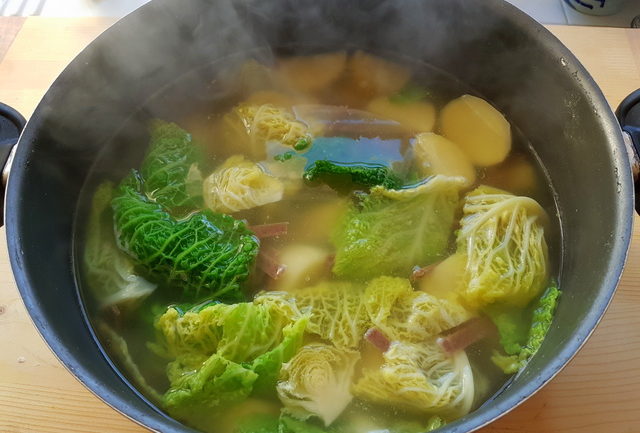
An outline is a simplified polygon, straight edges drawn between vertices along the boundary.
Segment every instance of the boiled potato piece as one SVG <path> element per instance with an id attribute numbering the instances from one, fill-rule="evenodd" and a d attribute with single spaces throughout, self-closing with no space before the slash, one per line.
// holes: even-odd
<path id="1" fill-rule="evenodd" d="M 510 157 L 503 163 L 498 166 L 488 168 L 486 171 L 486 176 L 483 182 L 489 185 L 508 190 L 517 195 L 522 195 L 529 196 L 534 195 L 539 185 L 536 171 L 532 163 L 523 154 L 517 154 Z"/>
<path id="2" fill-rule="evenodd" d="M 312 284 L 328 270 L 329 251 L 312 245 L 304 244 L 290 244 L 279 253 L 279 263 L 285 266 L 285 270 L 279 277 L 276 282 L 274 289 L 278 290 L 287 291 L 303 288 Z"/>
<path id="3" fill-rule="evenodd" d="M 257 105 L 272 104 L 281 107 L 290 108 L 296 101 L 290 96 L 284 93 L 268 90 L 261 90 L 263 91 L 258 91 L 252 94 L 247 98 L 246 103 L 253 105 Z"/>
<path id="4" fill-rule="evenodd" d="M 349 207 L 349 200 L 342 198 L 326 201 L 312 206 L 308 206 L 307 209 L 301 216 L 291 223 L 290 232 L 297 239 L 309 242 L 326 242 L 330 237 L 340 219 L 347 211 Z"/>
<path id="5" fill-rule="evenodd" d="M 247 133 L 246 128 L 239 117 L 231 111 L 220 118 L 216 119 L 214 125 L 212 133 L 209 137 L 215 137 L 213 152 L 225 151 L 230 150 L 231 154 L 240 152 L 245 154 L 255 160 L 259 160 L 264 158 L 264 147 L 261 143 L 253 142 Z"/>
<path id="6" fill-rule="evenodd" d="M 368 54 L 358 51 L 350 57 L 348 66 L 353 84 L 373 97 L 378 96 L 389 96 L 401 90 L 409 80 L 411 74 L 409 70 L 402 66 Z"/>
<path id="7" fill-rule="evenodd" d="M 361 358 L 357 368 L 361 371 L 364 370 L 374 370 L 380 368 L 384 362 L 381 350 L 372 344 L 368 343 L 362 346 L 361 353 Z"/>
<path id="8" fill-rule="evenodd" d="M 463 279 L 467 261 L 466 254 L 457 253 L 450 256 L 438 264 L 419 281 L 419 289 L 441 299 L 456 300 L 458 296 L 458 292 Z"/>
<path id="9" fill-rule="evenodd" d="M 371 101 L 365 110 L 378 115 L 384 118 L 396 121 L 412 132 L 429 132 L 433 130 L 436 118 L 436 111 L 434 105 L 428 102 L 416 101 L 399 103 L 393 102 L 387 97 L 380 97 Z"/>
<path id="10" fill-rule="evenodd" d="M 262 90 L 266 90 L 281 87 L 279 82 L 281 78 L 273 69 L 253 59 L 250 59 L 243 63 L 237 71 L 233 74 L 233 78 L 244 95 Z"/>
<path id="11" fill-rule="evenodd" d="M 467 180 L 466 186 L 472 185 L 476 179 L 476 172 L 474 167 L 467 156 L 457 145 L 446 138 L 434 133 L 429 132 L 417 135 L 413 147 L 415 158 L 417 163 L 422 171 L 422 175 L 429 175 L 440 174 L 448 176 L 460 176 Z"/>
<path id="12" fill-rule="evenodd" d="M 474 165 L 485 167 L 497 164 L 503 161 L 509 153 L 511 148 L 511 131 L 509 123 L 501 113 L 483 99 L 469 95 L 464 95 L 448 103 L 442 111 L 440 121 L 441 131 L 443 135 L 461 147 Z"/>
<path id="13" fill-rule="evenodd" d="M 279 61 L 278 70 L 282 75 L 295 90 L 304 93 L 317 93 L 326 89 L 337 80 L 344 71 L 347 57 L 345 52 L 339 52 L 325 54 L 306 56 L 293 57 Z"/>

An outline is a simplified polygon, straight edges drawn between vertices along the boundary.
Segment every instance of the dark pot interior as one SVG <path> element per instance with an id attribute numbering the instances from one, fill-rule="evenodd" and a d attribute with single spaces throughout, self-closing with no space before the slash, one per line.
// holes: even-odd
<path id="1" fill-rule="evenodd" d="M 564 366 L 584 342 L 606 309 L 621 274 L 630 238 L 632 217 L 632 181 L 620 130 L 600 90 L 570 52 L 545 29 L 507 3 L 497 0 L 471 2 L 464 0 L 362 0 L 346 2 L 338 0 L 284 0 L 265 2 L 250 0 L 192 0 L 187 8 L 182 2 L 156 0 L 113 26 L 89 47 L 59 77 L 36 110 L 21 139 L 12 168 L 6 204 L 7 235 L 13 269 L 24 301 L 35 323 L 57 356 L 82 382 L 113 407 L 150 428 L 165 432 L 192 432 L 153 408 L 116 372 L 99 347 L 81 309 L 75 281 L 72 254 L 73 221 L 80 190 L 96 155 L 114 136 L 129 117 L 160 89 L 190 71 L 200 84 L 224 78 L 225 65 L 254 56 L 268 57 L 273 52 L 292 54 L 358 48 L 382 55 L 388 54 L 424 62 L 450 73 L 490 100 L 527 136 L 551 179 L 562 229 L 560 285 L 564 292 L 553 327 L 539 353 L 503 392 L 474 412 L 445 428 L 446 432 L 472 431 L 506 412 L 535 392 Z M 185 88 L 184 101 L 198 101 L 203 92 Z M 179 106 L 167 103 L 166 113 Z"/>

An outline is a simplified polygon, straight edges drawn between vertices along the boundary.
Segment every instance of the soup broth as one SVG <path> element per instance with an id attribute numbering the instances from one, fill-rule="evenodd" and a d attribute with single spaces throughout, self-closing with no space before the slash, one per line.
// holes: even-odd
<path id="1" fill-rule="evenodd" d="M 454 78 L 426 66 L 391 62 L 362 52 L 283 58 L 270 65 L 246 61 L 230 77 L 203 88 L 212 95 L 187 103 L 179 95 L 194 85 L 189 75 L 163 91 L 136 113 L 96 162 L 80 204 L 76 250 L 82 297 L 92 324 L 108 355 L 134 387 L 159 409 L 190 426 L 215 433 L 310 432 L 426 432 L 444 426 L 488 401 L 534 355 L 551 322 L 559 294 L 553 278 L 558 272 L 558 227 L 551 188 L 527 141 L 496 108 Z"/>

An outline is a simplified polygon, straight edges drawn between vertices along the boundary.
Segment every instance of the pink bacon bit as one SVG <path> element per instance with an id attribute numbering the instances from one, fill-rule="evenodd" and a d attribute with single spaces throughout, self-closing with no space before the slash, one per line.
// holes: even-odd
<path id="1" fill-rule="evenodd" d="M 484 317 L 479 317 L 468 320 L 457 326 L 442 332 L 436 341 L 444 351 L 450 354 L 463 350 L 472 344 L 482 339 L 497 335 L 497 330 L 494 324 L 488 319 Z"/>
<path id="2" fill-rule="evenodd" d="M 364 335 L 365 339 L 372 344 L 382 352 L 386 352 L 390 346 L 390 342 L 388 338 L 377 328 L 369 328 Z"/>
<path id="3" fill-rule="evenodd" d="M 286 271 L 286 265 L 279 263 L 279 253 L 275 249 L 267 247 L 262 247 L 258 255 L 257 260 L 257 264 L 258 268 L 262 270 L 266 274 L 273 279 L 276 280 Z"/>
<path id="4" fill-rule="evenodd" d="M 414 267 L 411 274 L 409 278 L 411 282 L 416 282 L 433 271 L 433 269 L 441 262 L 437 262 L 424 267 L 417 267 L 419 266 Z"/>
<path id="5" fill-rule="evenodd" d="M 288 222 L 280 222 L 282 223 L 265 224 L 250 226 L 249 229 L 260 239 L 261 239 L 285 235 L 288 233 Z"/>
<path id="6" fill-rule="evenodd" d="M 328 255 L 326 260 L 325 265 L 327 272 L 331 272 L 335 263 L 335 254 L 332 254 Z"/>

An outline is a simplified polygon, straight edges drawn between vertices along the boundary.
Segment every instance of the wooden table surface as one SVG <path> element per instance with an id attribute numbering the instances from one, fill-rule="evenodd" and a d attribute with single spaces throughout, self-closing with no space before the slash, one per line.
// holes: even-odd
<path id="1" fill-rule="evenodd" d="M 551 383 L 524 404 L 483 430 L 482 433 L 531 432 L 577 432 L 640 433 L 640 224 L 636 224 L 627 267 L 614 300 L 600 325 L 581 352 Z M 10 270 L 3 227 L 0 231 L 0 380 L 0 433 L 141 432 L 147 431 L 113 410 L 84 388 L 55 358 L 37 332 L 24 308 Z M 0 101 L 12 105 L 28 118 L 52 81 L 76 54 L 113 21 L 104 19 L 24 18 L 0 17 Z M 577 55 L 598 82 L 612 106 L 616 106 L 627 94 L 640 87 L 640 30 L 603 28 L 552 26 L 551 30 Z"/>

